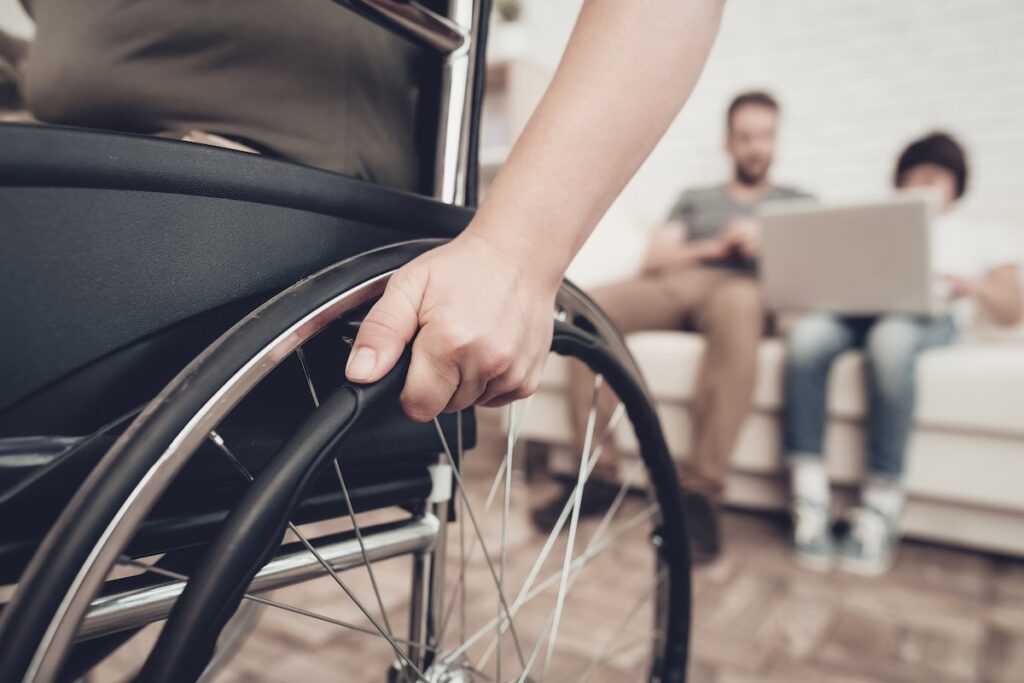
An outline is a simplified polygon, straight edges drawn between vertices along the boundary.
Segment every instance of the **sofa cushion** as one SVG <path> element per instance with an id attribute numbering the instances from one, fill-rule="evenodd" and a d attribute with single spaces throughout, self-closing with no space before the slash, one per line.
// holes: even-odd
<path id="1" fill-rule="evenodd" d="M 917 425 L 935 428 L 968 430 L 1024 436 L 1024 347 L 1008 344 L 964 343 L 925 352 L 919 360 Z M 687 402 L 693 397 L 705 342 L 700 335 L 683 332 L 644 332 L 630 335 L 628 343 L 639 364 L 654 398 L 660 402 Z M 861 421 L 865 414 L 864 386 L 860 353 L 850 352 L 840 356 L 833 367 L 829 389 L 829 414 L 835 418 Z M 760 365 L 753 401 L 755 408 L 761 412 L 777 413 L 781 406 L 781 377 L 785 349 L 779 339 L 767 339 L 761 344 L 759 361 Z M 564 364 L 553 357 L 546 370 L 543 386 L 549 389 L 562 389 L 566 384 Z"/>

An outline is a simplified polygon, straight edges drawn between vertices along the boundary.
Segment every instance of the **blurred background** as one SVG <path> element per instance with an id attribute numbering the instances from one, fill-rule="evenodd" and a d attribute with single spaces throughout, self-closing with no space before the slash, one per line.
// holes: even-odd
<path id="1" fill-rule="evenodd" d="M 598 235 L 615 233 L 638 257 L 644 239 L 629 239 L 660 224 L 683 187 L 713 183 L 730 172 L 730 163 L 723 151 L 725 108 L 736 93 L 753 89 L 766 89 L 779 100 L 782 110 L 779 141 L 773 173 L 776 182 L 801 187 L 826 200 L 856 200 L 888 195 L 894 159 L 908 140 L 939 127 L 959 137 L 970 153 L 974 185 L 961 210 L 974 216 L 1024 224 L 1020 152 L 1024 147 L 1024 59 L 1018 45 L 1024 25 L 1024 4 L 1010 0 L 899 0 L 838 0 L 822 3 L 781 0 L 728 0 L 716 43 L 695 92 L 669 131 L 610 212 Z M 483 167 L 494 169 L 535 105 L 557 64 L 581 3 L 577 0 L 522 0 L 497 4 L 497 16 L 489 54 L 493 76 L 488 93 L 489 125 L 484 131 Z M 592 268 L 581 262 L 576 267 L 577 280 L 601 281 L 618 277 L 624 264 L 606 263 Z M 515 20 L 499 20 L 503 12 Z"/>

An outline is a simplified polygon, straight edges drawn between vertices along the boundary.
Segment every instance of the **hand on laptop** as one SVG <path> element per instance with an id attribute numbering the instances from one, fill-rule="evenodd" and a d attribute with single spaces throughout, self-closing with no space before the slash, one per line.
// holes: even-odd
<path id="1" fill-rule="evenodd" d="M 981 283 L 973 279 L 954 275 L 944 275 L 940 276 L 949 288 L 950 298 L 955 299 L 970 297 L 977 297 L 980 284 Z"/>
<path id="2" fill-rule="evenodd" d="M 673 271 L 710 261 L 726 259 L 733 247 L 722 237 L 709 238 L 692 241 L 688 240 L 688 228 L 684 223 L 674 220 L 652 234 L 642 265 L 642 272 L 651 275 Z"/>
<path id="3" fill-rule="evenodd" d="M 748 258 L 754 258 L 759 255 L 761 238 L 761 225 L 757 219 L 749 217 L 735 217 L 727 224 L 722 237 L 728 248 Z"/>
<path id="4" fill-rule="evenodd" d="M 698 262 L 715 261 L 726 258 L 733 249 L 732 244 L 721 235 L 720 237 L 701 240 L 694 243 L 695 252 Z"/>

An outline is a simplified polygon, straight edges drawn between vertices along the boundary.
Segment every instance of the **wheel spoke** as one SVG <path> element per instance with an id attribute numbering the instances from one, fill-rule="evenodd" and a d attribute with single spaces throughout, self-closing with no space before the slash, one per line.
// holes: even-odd
<path id="1" fill-rule="evenodd" d="M 503 497 L 500 549 L 500 573 L 499 578 L 500 594 L 504 596 L 505 580 L 505 573 L 507 561 L 508 521 L 510 508 L 511 486 L 511 477 L 513 466 L 513 450 L 517 433 L 515 422 L 515 402 L 509 404 L 509 426 L 504 464 L 504 479 L 505 483 Z M 503 630 L 499 628 L 498 635 L 496 666 L 496 679 L 501 681 L 501 641 Z M 502 615 L 502 604 L 499 599 L 497 610 L 499 621 Z"/>
<path id="2" fill-rule="evenodd" d="M 456 590 L 449 600 L 444 610 L 439 631 L 441 640 L 446 633 L 450 618 L 455 607 L 456 599 L 460 600 L 460 618 L 463 622 L 460 632 L 460 639 L 464 640 L 465 631 L 464 627 L 465 617 L 465 568 L 474 555 L 477 547 L 477 540 L 471 537 L 468 551 L 460 546 L 460 573 L 456 583 Z M 505 471 L 508 464 L 508 457 L 503 457 L 491 485 L 482 509 L 483 514 L 487 514 L 496 498 L 498 490 L 504 479 Z M 510 421 L 509 428 L 514 430 L 513 447 L 518 439 L 519 430 L 532 403 L 532 396 L 521 403 L 525 406 L 519 413 L 519 418 L 517 422 Z M 457 449 L 460 464 L 464 455 L 462 451 L 461 411 L 457 416 Z M 460 543 L 464 543 L 462 511 L 463 502 L 460 497 L 458 501 L 460 520 Z"/>
<path id="3" fill-rule="evenodd" d="M 579 516 L 589 463 L 601 389 L 603 385 L 603 376 L 599 374 L 595 376 L 593 394 L 581 458 L 577 486 L 574 492 L 574 500 L 569 532 L 563 563 L 562 576 L 554 610 L 554 616 L 548 638 L 548 645 L 541 674 L 541 680 L 545 680 L 554 652 L 567 588 L 570 567 L 578 526 Z"/>
<path id="4" fill-rule="evenodd" d="M 591 539 L 591 543 L 600 538 L 621 506 L 636 479 L 639 470 L 634 467 L 624 479 L 615 497 L 596 528 Z"/>
<path id="5" fill-rule="evenodd" d="M 209 434 L 210 439 L 221 451 L 250 483 L 255 479 L 248 469 L 235 455 L 228 447 L 221 435 L 216 430 L 211 430 Z"/>
<path id="6" fill-rule="evenodd" d="M 549 534 L 542 549 L 523 584 L 517 597 L 517 601 L 530 590 L 533 580 L 535 580 L 552 549 L 572 509 L 576 499 L 575 488 L 567 500 L 556 523 Z M 582 478 L 585 483 L 596 466 L 603 452 L 602 442 L 599 442 L 586 467 L 586 475 Z M 619 404 L 602 436 L 602 441 L 614 428 L 624 413 L 623 404 Z"/>
<path id="7" fill-rule="evenodd" d="M 618 650 L 614 647 L 635 615 L 639 612 L 644 603 L 650 600 L 655 591 L 667 578 L 667 571 L 663 570 L 649 588 L 637 597 L 624 617 L 615 630 L 599 647 L 595 649 L 595 653 L 590 663 L 575 680 L 579 682 L 586 681 L 592 672 L 604 661 L 617 654 Z M 631 646 L 635 645 L 634 641 Z"/>
<path id="8" fill-rule="evenodd" d="M 344 497 L 349 516 L 372 587 L 384 625 L 388 633 L 393 635 L 393 631 L 389 622 L 384 604 L 375 575 L 371 561 L 368 556 L 360 527 L 353 509 L 349 493 L 337 457 L 333 461 L 334 470 Z"/>
<path id="9" fill-rule="evenodd" d="M 345 621 L 259 595 L 248 593 L 244 593 L 241 598 L 263 605 L 341 627 L 371 636 L 378 639 L 384 640 L 383 635 L 376 630 L 364 627 Z M 183 574 L 152 565 L 123 556 L 119 561 L 122 565 L 132 566 L 154 574 L 175 580 L 188 582 L 189 577 Z M 399 637 L 394 637 L 395 642 L 404 645 L 410 644 L 410 642 Z M 437 648 L 427 648 L 433 650 Z"/>
<path id="10" fill-rule="evenodd" d="M 459 523 L 459 538 L 460 572 L 457 584 L 457 591 L 459 602 L 459 634 L 460 642 L 465 641 L 467 616 L 466 609 L 466 584 L 465 577 L 467 565 L 467 557 L 465 549 L 465 538 L 464 501 L 460 496 L 457 500 Z M 462 411 L 458 411 L 456 418 L 457 431 L 456 440 L 456 445 L 460 466 L 464 463 Z M 440 632 L 439 642 L 443 642 L 443 637 L 448 617 L 446 613 Z"/>
<path id="11" fill-rule="evenodd" d="M 420 680 L 427 681 L 422 673 L 396 643 L 394 638 L 389 631 L 385 631 L 372 616 L 369 611 L 342 580 L 335 570 L 298 529 L 295 524 L 289 521 L 288 527 L 296 537 L 308 550 L 355 605 L 388 642 L 402 660 L 416 675 Z M 211 429 L 210 438 L 250 482 L 254 481 L 253 476 L 227 445 L 223 438 L 216 432 Z"/>
<path id="12" fill-rule="evenodd" d="M 615 541 L 633 530 L 641 523 L 653 517 L 658 511 L 658 505 L 651 505 L 620 525 L 609 537 L 590 543 L 585 550 L 573 561 L 570 578 L 570 584 L 575 576 L 591 560 L 599 555 Z M 552 573 L 528 593 L 524 597 L 521 607 L 544 592 L 556 582 L 561 576 L 560 570 Z"/>
<path id="13" fill-rule="evenodd" d="M 595 668 L 605 661 L 606 661 L 640 646 L 649 644 L 654 639 L 659 637 L 656 631 L 636 637 L 621 644 L 617 647 L 611 648 L 601 654 L 598 662 L 593 666 Z M 592 671 L 588 671 L 575 680 L 581 683 L 588 680 Z M 568 680 L 567 678 L 562 678 L 558 683 Z"/>
<path id="14" fill-rule="evenodd" d="M 593 539 L 586 550 L 573 563 L 573 569 L 568 583 L 570 587 L 579 573 L 589 560 L 600 554 L 618 538 L 630 532 L 640 523 L 655 516 L 659 512 L 658 504 L 653 504 L 619 527 L 613 535 L 596 544 Z M 518 679 L 517 683 L 525 681 L 533 665 L 545 639 L 543 634 L 536 643 L 526 666 Z M 540 594 L 561 577 L 559 573 L 553 573 L 529 594 L 524 604 Z M 553 621 L 555 613 L 551 612 L 542 630 L 547 630 Z"/>
<path id="15" fill-rule="evenodd" d="M 425 683 L 429 683 L 423 674 L 398 645 L 394 637 L 383 629 L 373 617 L 369 611 L 344 582 L 330 564 L 314 547 L 292 522 L 288 522 L 288 527 L 299 540 L 316 559 L 335 582 L 346 594 L 353 603 L 388 642 L 405 664 L 415 673 L 417 677 Z"/>
<path id="16" fill-rule="evenodd" d="M 304 377 L 311 395 L 312 400 L 315 408 L 319 408 L 320 404 L 318 394 L 314 385 L 303 348 L 301 346 L 295 349 L 295 354 L 299 360 Z"/>
<path id="17" fill-rule="evenodd" d="M 337 457 L 333 461 L 334 470 L 348 510 L 348 514 L 364 561 L 385 628 L 389 634 L 393 635 L 393 631 L 389 622 L 379 588 L 371 562 L 366 551 L 362 533 L 352 506 L 350 497 Z M 303 348 L 299 347 L 294 351 L 299 362 L 315 408 L 319 408 L 320 404 L 318 393 L 314 384 L 307 359 Z"/>
<path id="18" fill-rule="evenodd" d="M 540 573 L 559 536 L 571 509 L 574 496 L 570 496 L 566 501 L 561 513 L 551 530 L 538 558 L 534 562 L 512 606 L 513 616 Z M 590 476 L 604 452 L 604 444 L 626 414 L 626 406 L 621 400 L 616 405 L 595 446 L 587 467 L 587 477 Z M 504 469 L 505 459 L 492 485 L 483 510 L 484 514 L 488 511 L 490 502 L 494 500 Z M 482 669 L 495 650 L 497 643 L 497 635 L 487 647 L 482 656 L 478 667 Z M 447 623 L 447 618 L 451 613 L 455 602 L 450 602 L 445 611 L 445 617 L 441 624 L 441 635 Z M 472 539 L 467 559 L 471 559 L 476 548 L 476 539 Z M 520 414 L 519 427 L 525 420 L 525 410 Z M 599 539 L 599 532 L 595 531 L 590 543 Z M 502 631 L 508 630 L 508 621 L 502 621 Z M 467 641 L 465 634 L 460 634 L 460 644 Z M 602 524 L 610 520 L 611 516 L 606 514 Z M 526 402 L 527 411 L 532 395 Z M 460 586 L 465 592 L 465 582 Z M 460 576 L 460 583 L 465 571 Z M 461 497 L 458 503 L 462 504 Z"/>
<path id="19" fill-rule="evenodd" d="M 510 629 L 521 666 L 525 664 L 525 659 L 522 652 L 520 640 L 515 628 L 512 624 L 508 605 L 502 590 L 498 576 L 475 515 L 458 468 L 453 458 L 446 438 L 436 416 L 433 421 L 443 447 L 444 453 L 452 467 L 452 471 L 460 497 L 465 501 L 465 510 L 469 518 L 475 534 L 483 553 L 498 594 L 503 611 L 510 621 Z"/>
<path id="20" fill-rule="evenodd" d="M 529 592 L 555 544 L 573 507 L 575 500 L 575 487 L 572 494 L 568 497 L 559 517 L 556 521 L 522 586 L 512 606 L 512 613 L 516 613 L 524 598 Z M 586 469 L 585 483 L 593 471 L 603 452 L 603 444 L 616 427 L 619 421 L 625 413 L 624 405 L 619 402 L 594 449 Z M 480 667 L 484 666 L 493 652 L 496 645 L 496 636 L 488 646 L 481 659 Z M 600 536 L 596 531 L 591 539 L 591 543 Z M 503 622 L 501 629 L 507 628 Z M 606 515 L 606 519 L 610 521 L 610 516 Z"/>
<path id="21" fill-rule="evenodd" d="M 638 477 L 639 468 L 630 467 L 609 507 L 605 512 L 582 553 L 574 557 L 582 526 L 580 519 L 585 488 L 626 408 L 620 401 L 602 431 L 600 438 L 596 438 L 600 394 L 605 380 L 599 373 L 594 379 L 594 387 L 576 482 L 556 523 L 511 605 L 506 595 L 512 506 L 512 479 L 514 450 L 530 401 L 509 405 L 505 451 L 481 508 L 486 516 L 502 491 L 499 557 L 492 557 L 452 448 L 437 417 L 434 425 L 458 489 L 459 541 L 459 576 L 440 623 L 439 636 L 432 645 L 394 636 L 377 580 L 338 458 L 332 462 L 379 610 L 380 624 L 324 557 L 291 521 L 287 527 L 372 625 L 368 628 L 246 592 L 242 598 L 387 641 L 408 674 L 425 683 L 429 680 L 400 646 L 408 646 L 439 653 L 453 613 L 457 608 L 459 648 L 447 652 L 438 662 L 446 665 L 463 657 L 471 647 L 490 632 L 490 643 L 473 667 L 464 658 L 460 666 L 484 680 L 503 681 L 502 638 L 508 631 L 512 637 L 521 672 L 505 674 L 518 682 L 526 681 L 535 664 L 540 670 L 539 680 L 548 680 L 564 615 L 567 620 L 573 609 L 565 610 L 568 596 L 582 568 L 629 530 L 657 514 L 658 504 L 651 505 L 626 523 L 610 528 Z M 487 624 L 467 637 L 468 568 L 479 545 L 497 593 L 497 613 Z M 663 571 L 652 585 L 631 603 L 627 614 L 581 669 L 570 675 L 558 671 L 558 683 L 587 679 L 611 658 L 636 646 L 637 641 L 621 643 L 631 621 L 666 577 Z M 520 609 L 558 585 L 554 606 L 549 613 L 527 657 L 514 621 Z M 561 569 L 537 580 L 567 521 L 569 526 Z M 255 479 L 217 431 L 211 430 L 208 437 L 249 482 Z M 295 350 L 314 407 L 319 408 L 320 400 L 304 350 L 300 347 Z M 455 451 L 460 467 L 465 459 L 462 411 L 456 413 Z M 134 565 L 184 581 L 188 578 L 134 561 Z M 495 670 L 488 674 L 483 673 L 490 655 L 496 655 Z M 467 516 L 472 532 L 466 530 Z"/>
<path id="22" fill-rule="evenodd" d="M 587 550 L 573 561 L 571 580 L 588 562 L 603 553 L 613 542 L 634 530 L 638 525 L 651 518 L 658 512 L 658 507 L 655 503 L 620 525 L 606 538 L 597 543 L 589 544 Z M 520 609 L 558 583 L 561 577 L 561 571 L 559 570 L 548 575 L 520 600 L 513 608 L 513 615 Z M 482 637 L 498 625 L 498 619 L 492 619 L 472 635 L 458 648 L 444 656 L 444 662 L 449 663 L 460 657 Z M 539 639 L 534 649 L 538 651 L 543 639 Z M 483 668 L 483 664 L 478 663 L 477 668 Z"/>

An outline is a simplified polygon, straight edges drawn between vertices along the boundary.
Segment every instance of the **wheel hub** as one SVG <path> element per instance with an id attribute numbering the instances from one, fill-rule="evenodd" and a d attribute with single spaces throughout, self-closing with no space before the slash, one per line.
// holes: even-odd
<path id="1" fill-rule="evenodd" d="M 468 670 L 457 664 L 445 665 L 447 664 L 434 664 L 425 673 L 426 678 L 433 683 L 477 683 L 478 679 Z"/>

